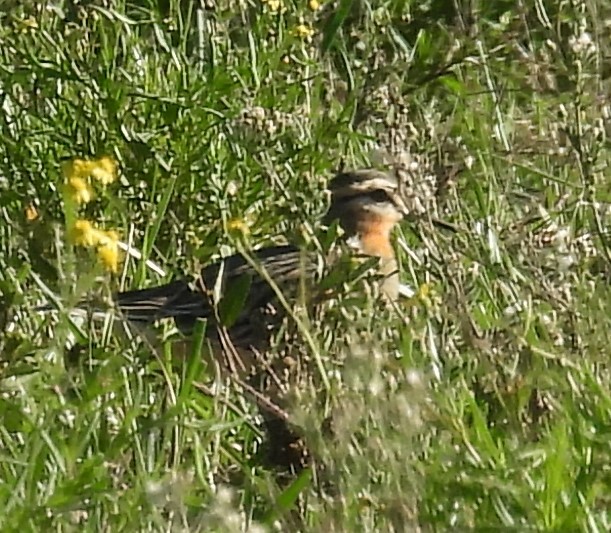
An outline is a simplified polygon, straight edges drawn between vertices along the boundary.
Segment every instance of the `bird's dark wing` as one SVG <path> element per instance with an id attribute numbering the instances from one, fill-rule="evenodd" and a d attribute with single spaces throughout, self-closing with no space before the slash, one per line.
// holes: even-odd
<path id="1" fill-rule="evenodd" d="M 293 300 L 303 281 L 314 277 L 315 263 L 307 258 L 298 248 L 290 245 L 263 248 L 252 252 L 251 258 L 254 266 L 242 254 L 235 254 L 204 268 L 198 280 L 179 280 L 166 285 L 116 294 L 115 299 L 117 306 L 128 319 L 133 321 L 150 322 L 165 318 L 174 318 L 182 331 L 188 333 L 198 318 L 214 323 L 219 322 L 212 295 L 221 275 L 220 286 L 221 306 L 223 294 L 231 293 L 230 288 L 245 276 L 249 278 L 249 284 L 245 285 L 248 294 L 243 297 L 243 305 L 230 327 L 231 331 L 244 338 L 263 333 L 254 329 L 261 327 L 266 315 L 284 315 L 284 310 L 277 303 L 277 289 L 289 300 Z M 270 278 L 276 286 L 276 290 L 270 283 Z"/>

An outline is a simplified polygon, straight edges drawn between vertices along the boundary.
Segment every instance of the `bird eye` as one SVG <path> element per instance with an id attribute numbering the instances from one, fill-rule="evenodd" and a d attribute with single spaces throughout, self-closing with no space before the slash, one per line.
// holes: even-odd
<path id="1" fill-rule="evenodd" d="M 377 202 L 389 202 L 393 203 L 392 198 L 386 191 L 381 189 L 377 189 L 370 194 L 371 199 Z"/>

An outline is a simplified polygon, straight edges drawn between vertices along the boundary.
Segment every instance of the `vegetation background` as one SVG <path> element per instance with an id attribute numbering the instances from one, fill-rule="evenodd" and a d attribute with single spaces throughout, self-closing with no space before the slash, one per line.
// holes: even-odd
<path id="1" fill-rule="evenodd" d="M 0 421 L 0 528 L 4 531 L 266 531 L 445 531 L 464 530 L 611 531 L 611 245 L 611 182 L 609 178 L 611 5 L 607 0 L 567 1 L 402 0 L 36 1 L 0 1 Z M 392 160 L 409 174 L 413 215 L 396 235 L 403 280 L 419 291 L 392 313 L 373 315 L 368 305 L 341 330 L 313 322 L 310 328 L 330 373 L 339 429 L 335 440 L 321 438 L 306 393 L 297 405 L 334 489 L 326 490 L 311 470 L 283 482 L 257 461 L 261 429 L 252 422 L 252 407 L 233 390 L 210 398 L 195 387 L 204 370 L 196 355 L 173 359 L 171 343 L 155 354 L 148 345 L 113 335 L 110 320 L 99 326 L 35 312 L 35 306 L 50 300 L 64 310 L 86 294 L 146 286 L 161 281 L 143 262 L 128 257 L 117 274 L 106 273 L 89 250 L 72 246 L 66 224 L 75 214 L 62 196 L 64 159 L 111 157 L 119 163 L 119 180 L 100 189 L 79 215 L 130 242 L 172 276 L 191 271 L 233 249 L 237 239 L 253 246 L 299 237 L 326 209 L 324 185 L 341 162 L 356 167 Z M 435 216 L 456 231 L 432 225 Z"/>

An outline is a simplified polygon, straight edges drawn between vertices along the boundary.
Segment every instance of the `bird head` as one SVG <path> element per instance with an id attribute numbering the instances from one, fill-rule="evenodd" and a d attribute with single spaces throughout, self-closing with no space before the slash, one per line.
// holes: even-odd
<path id="1" fill-rule="evenodd" d="M 366 169 L 352 171 L 340 172 L 332 179 L 328 186 L 331 196 L 331 204 L 326 219 L 327 224 L 335 219 L 339 219 L 340 224 L 348 234 L 360 233 L 369 226 L 384 226 L 390 229 L 404 217 L 408 214 L 408 210 L 400 194 L 398 181 L 396 177 L 384 172 L 373 169 Z"/>

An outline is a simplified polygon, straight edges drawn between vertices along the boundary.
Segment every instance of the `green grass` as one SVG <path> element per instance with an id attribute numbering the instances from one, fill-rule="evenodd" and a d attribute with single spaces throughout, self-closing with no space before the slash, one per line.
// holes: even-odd
<path id="1" fill-rule="evenodd" d="M 304 2 L 283 0 L 283 12 L 259 1 L 179 2 L 18 2 L 0 1 L 0 298 L 0 528 L 5 531 L 283 530 L 331 531 L 480 530 L 608 531 L 611 527 L 611 378 L 608 361 L 611 354 L 611 189 L 609 177 L 611 6 L 603 0 L 571 2 L 455 2 L 398 0 L 325 2 L 315 12 Z M 262 438 L 252 405 L 231 389 L 210 398 L 195 385 L 206 378 L 205 366 L 195 352 L 177 359 L 169 342 L 155 352 L 145 343 L 114 334 L 112 324 L 75 323 L 65 311 L 59 317 L 36 312 L 34 307 L 59 296 L 67 309 L 85 295 L 146 286 L 161 280 L 140 261 L 129 258 L 118 275 L 105 274 L 91 253 L 68 242 L 65 222 L 73 215 L 62 201 L 61 163 L 65 158 L 112 156 L 120 165 L 120 177 L 79 214 L 107 229 L 115 229 L 173 276 L 195 272 L 200 266 L 235 249 L 238 238 L 249 247 L 307 237 L 325 210 L 324 186 L 336 168 L 379 164 L 383 151 L 407 170 L 413 215 L 396 234 L 404 282 L 431 292 L 383 314 L 365 300 L 323 323 L 311 318 L 305 352 L 316 349 L 328 374 L 328 406 L 335 416 L 335 438 L 321 436 L 316 390 L 295 391 L 294 411 L 317 454 L 319 469 L 281 480 L 256 459 Z M 241 237 L 229 228 L 234 220 L 246 221 L 250 233 Z M 299 23 L 313 28 L 311 39 L 296 35 Z M 433 224 L 433 218 L 455 225 L 456 233 Z M 28 205 L 37 209 L 36 221 L 25 215 Z"/>

